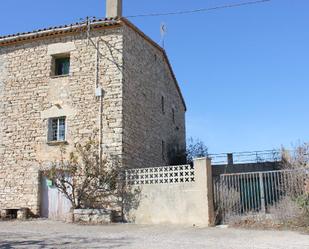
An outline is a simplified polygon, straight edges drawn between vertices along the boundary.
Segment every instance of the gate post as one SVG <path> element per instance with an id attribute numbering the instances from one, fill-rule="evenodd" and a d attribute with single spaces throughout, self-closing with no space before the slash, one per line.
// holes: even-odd
<path id="1" fill-rule="evenodd" d="M 262 212 L 266 213 L 265 199 L 264 188 L 263 174 L 261 171 L 259 174 L 259 178 L 260 192 L 261 204 L 261 208 Z"/>
<path id="2" fill-rule="evenodd" d="M 199 158 L 194 160 L 195 175 L 196 183 L 201 192 L 201 198 L 200 196 L 201 204 L 201 208 L 204 209 L 203 212 L 206 217 L 206 223 L 210 226 L 214 225 L 215 218 L 214 211 L 214 196 L 213 189 L 212 170 L 211 159 L 209 158 Z"/>

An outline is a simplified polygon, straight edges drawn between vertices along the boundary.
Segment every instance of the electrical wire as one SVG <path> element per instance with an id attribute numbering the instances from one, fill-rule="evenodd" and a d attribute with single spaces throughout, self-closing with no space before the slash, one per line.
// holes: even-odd
<path id="1" fill-rule="evenodd" d="M 164 16 L 175 15 L 194 14 L 192 13 L 206 12 L 215 10 L 219 10 L 223 9 L 232 8 L 250 5 L 260 4 L 272 1 L 270 0 L 257 0 L 259 1 L 254 1 L 238 3 L 231 4 L 218 6 L 213 7 L 205 8 L 190 10 L 179 11 L 173 12 L 159 13 L 155 13 L 143 14 L 126 16 L 124 17 L 128 18 L 149 17 Z"/>

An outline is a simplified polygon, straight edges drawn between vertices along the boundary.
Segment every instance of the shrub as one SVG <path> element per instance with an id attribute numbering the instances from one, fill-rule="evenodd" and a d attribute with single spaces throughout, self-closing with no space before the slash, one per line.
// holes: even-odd
<path id="1" fill-rule="evenodd" d="M 119 178 L 120 171 L 117 163 L 104 160 L 100 161 L 97 148 L 98 148 L 98 144 L 91 139 L 84 144 L 76 144 L 74 151 L 67 156 L 65 149 L 62 147 L 60 150 L 61 159 L 53 162 L 51 168 L 45 172 L 45 176 L 50 179 L 58 190 L 64 194 L 71 203 L 73 209 L 84 208 L 97 208 L 97 205 L 101 206 L 103 205 L 107 206 L 116 192 L 117 182 Z"/>

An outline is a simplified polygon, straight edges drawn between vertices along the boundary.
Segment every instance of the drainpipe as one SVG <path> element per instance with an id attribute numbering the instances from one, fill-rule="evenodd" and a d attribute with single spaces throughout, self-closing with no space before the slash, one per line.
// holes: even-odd
<path id="1" fill-rule="evenodd" d="M 99 53 L 100 38 L 97 39 L 96 50 L 96 67 L 95 74 L 96 72 L 95 87 L 95 96 L 99 98 L 99 159 L 100 167 L 102 164 L 102 153 L 103 155 L 102 146 L 102 141 L 103 131 L 102 133 L 103 126 L 103 122 L 102 118 L 103 112 L 103 92 L 101 87 L 99 84 L 99 69 L 100 51 Z"/>

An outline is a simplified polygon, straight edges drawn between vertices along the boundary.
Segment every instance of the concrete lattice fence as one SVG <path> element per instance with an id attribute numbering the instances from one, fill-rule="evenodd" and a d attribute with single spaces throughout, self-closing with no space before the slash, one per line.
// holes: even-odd
<path id="1" fill-rule="evenodd" d="M 194 160 L 194 165 L 166 166 L 162 167 L 131 169 L 126 171 L 126 183 L 134 189 L 140 188 L 140 195 L 139 204 L 135 209 L 131 209 L 126 215 L 128 221 L 134 222 L 138 224 L 155 224 L 164 223 L 209 226 L 213 224 L 214 219 L 213 200 L 211 165 L 211 161 L 205 158 Z"/>
<path id="2" fill-rule="evenodd" d="M 180 165 L 178 166 L 169 166 L 150 168 L 132 169 L 126 171 L 126 176 L 127 184 L 132 185 L 136 185 L 159 184 L 169 184 L 186 183 L 195 182 L 195 171 L 193 165 Z"/>

